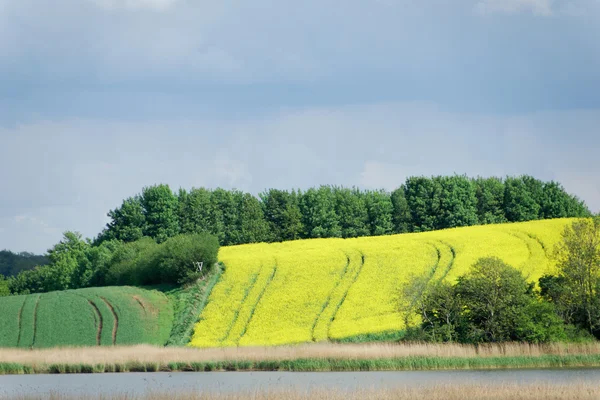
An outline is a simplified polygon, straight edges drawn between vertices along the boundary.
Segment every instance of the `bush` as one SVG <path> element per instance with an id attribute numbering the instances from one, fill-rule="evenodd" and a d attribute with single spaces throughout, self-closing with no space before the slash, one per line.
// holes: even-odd
<path id="1" fill-rule="evenodd" d="M 420 330 L 413 330 L 412 335 L 422 335 L 424 339 L 436 341 L 456 341 L 466 343 L 521 341 L 536 343 L 560 341 L 567 339 L 563 321 L 557 313 L 554 305 L 539 298 L 533 290 L 533 284 L 528 283 L 520 272 L 497 258 L 483 258 L 478 261 L 469 273 L 460 277 L 455 285 L 443 283 L 429 287 L 418 302 L 416 311 L 423 321 Z"/>
<path id="2" fill-rule="evenodd" d="M 106 282 L 111 285 L 137 285 L 172 284 L 181 284 L 196 280 L 200 275 L 194 262 L 204 262 L 204 274 L 217 262 L 219 246 L 218 240 L 215 236 L 207 234 L 191 234 L 189 235 L 179 235 L 169 239 L 160 245 L 150 238 L 143 238 L 137 241 L 123 246 L 114 256 L 106 277 Z"/>
<path id="3" fill-rule="evenodd" d="M 218 240 L 215 236 L 208 234 L 194 234 L 190 235 L 181 235 L 171 238 L 161 245 L 158 254 L 158 259 L 156 265 L 158 269 L 158 277 L 161 283 L 172 283 L 181 284 L 198 279 L 202 274 L 208 272 L 217 261 L 219 246 Z M 203 262 L 203 272 L 198 272 L 195 262 Z"/>

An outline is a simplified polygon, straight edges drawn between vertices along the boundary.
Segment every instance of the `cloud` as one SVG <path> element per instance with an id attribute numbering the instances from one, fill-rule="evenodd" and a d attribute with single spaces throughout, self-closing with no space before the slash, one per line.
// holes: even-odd
<path id="1" fill-rule="evenodd" d="M 497 13 L 504 14 L 514 14 L 524 12 L 530 12 L 537 16 L 551 16 L 553 13 L 553 0 L 480 0 L 476 5 L 476 10 L 484 14 L 493 14 Z"/>
<path id="2" fill-rule="evenodd" d="M 29 123 L 0 129 L 3 145 L 0 149 L 0 175 L 5 195 L 0 198 L 0 247 L 41 252 L 57 242 L 64 230 L 77 230 L 90 237 L 96 235 L 107 222 L 106 213 L 119 205 L 123 199 L 140 192 L 143 186 L 167 182 L 172 188 L 211 187 L 237 188 L 256 194 L 268 188 L 303 189 L 324 184 L 393 189 L 399 186 L 407 176 L 460 174 L 490 176 L 530 174 L 545 180 L 557 179 L 571 192 L 583 198 L 593 210 L 600 211 L 599 167 L 596 161 L 600 140 L 596 131 L 600 123 L 600 110 L 553 112 L 498 116 L 452 112 L 430 103 L 386 103 L 367 105 L 272 110 L 239 119 L 217 118 L 136 121 L 66 120 Z"/>

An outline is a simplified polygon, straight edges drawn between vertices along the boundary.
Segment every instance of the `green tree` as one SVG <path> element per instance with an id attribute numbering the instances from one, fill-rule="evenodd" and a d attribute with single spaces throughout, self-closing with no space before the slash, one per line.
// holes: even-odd
<path id="1" fill-rule="evenodd" d="M 179 210 L 179 224 L 182 233 L 199 233 L 206 232 L 215 233 L 216 229 L 213 225 L 212 216 L 213 212 L 211 200 L 211 191 L 204 188 L 192 188 L 189 193 L 183 189 L 180 189 L 178 198 Z"/>
<path id="2" fill-rule="evenodd" d="M 367 236 L 370 234 L 368 212 L 364 197 L 357 188 L 352 189 L 340 187 L 341 188 L 334 188 L 335 198 L 335 212 L 338 217 L 341 230 L 341 236 L 344 238 L 349 238 Z"/>
<path id="3" fill-rule="evenodd" d="M 494 224 L 507 222 L 507 220 L 504 209 L 504 199 L 505 187 L 503 181 L 499 178 L 480 178 L 474 179 L 475 193 L 477 201 L 477 210 L 478 220 L 480 224 Z"/>
<path id="4" fill-rule="evenodd" d="M 393 226 L 392 217 L 393 207 L 390 194 L 383 190 L 378 191 L 368 191 L 364 193 L 365 201 L 367 207 L 369 219 L 369 223 L 371 231 L 371 235 L 376 236 L 389 234 L 393 232 Z"/>
<path id="5" fill-rule="evenodd" d="M 105 229 L 100 235 L 97 242 L 101 242 L 105 240 L 112 240 L 114 239 L 126 242 L 133 242 L 143 237 L 146 226 L 146 218 L 144 213 L 144 209 L 140 196 L 136 196 L 125 199 L 119 208 L 109 211 L 107 215 L 111 220 L 107 225 Z"/>
<path id="6" fill-rule="evenodd" d="M 431 178 L 423 177 L 409 177 L 405 184 L 406 190 L 405 195 L 411 215 L 412 226 L 411 231 L 415 232 L 430 231 L 436 229 L 437 219 L 439 213 L 441 188 L 438 183 Z"/>
<path id="7" fill-rule="evenodd" d="M 418 278 L 407 287 L 417 288 L 421 296 L 417 297 L 415 310 L 422 319 L 421 328 L 423 337 L 427 340 L 440 341 L 456 341 L 466 343 L 521 341 L 536 343 L 565 340 L 564 321 L 557 314 L 553 304 L 541 300 L 533 290 L 534 285 L 528 282 L 520 272 L 496 258 L 483 258 L 478 261 L 469 273 L 460 277 L 455 285 L 443 282 L 429 285 L 423 290 L 423 278 Z M 405 289 L 404 293 L 411 293 Z"/>
<path id="8" fill-rule="evenodd" d="M 211 208 L 212 212 L 211 219 L 212 234 L 216 235 L 222 245 L 229 245 L 239 243 L 239 236 L 237 220 L 238 220 L 238 204 L 241 193 L 237 191 L 228 191 L 221 188 L 216 188 L 211 195 Z"/>
<path id="9" fill-rule="evenodd" d="M 565 229 L 562 235 L 562 240 L 557 246 L 554 253 L 559 273 L 560 284 L 567 289 L 562 293 L 567 295 L 570 301 L 565 301 L 564 298 L 557 302 L 561 306 L 572 322 L 587 330 L 591 333 L 600 336 L 600 215 L 590 218 L 577 220 Z M 555 291 L 552 295 L 556 298 L 561 295 Z"/>
<path id="10" fill-rule="evenodd" d="M 471 180 L 465 176 L 453 176 L 451 177 L 438 177 L 434 179 L 441 189 L 439 197 L 439 208 L 436 220 L 436 229 L 441 229 L 476 225 L 478 222 L 476 205 L 477 201 L 475 192 L 475 188 Z"/>
<path id="11" fill-rule="evenodd" d="M 92 246 L 90 242 L 83 239 L 81 233 L 68 231 L 63 234 L 63 239 L 52 248 L 48 250 L 48 256 L 51 263 L 48 267 L 49 279 L 46 284 L 46 291 L 59 290 L 64 290 L 79 287 L 79 280 L 78 273 L 80 264 L 88 263 L 86 251 Z"/>
<path id="12" fill-rule="evenodd" d="M 534 197 L 538 195 L 531 192 L 523 177 L 515 178 L 508 177 L 505 181 L 505 185 L 504 206 L 507 219 L 511 222 L 517 222 L 534 220 L 538 219 L 540 211 L 540 206 Z"/>
<path id="13" fill-rule="evenodd" d="M 302 223 L 302 215 L 300 211 L 298 199 L 299 195 L 296 191 L 289 192 L 276 189 L 271 189 L 260 194 L 264 211 L 265 218 L 268 224 L 271 237 L 270 240 L 275 241 L 294 240 L 300 238 L 304 229 Z"/>
<path id="14" fill-rule="evenodd" d="M 394 227 L 394 233 L 403 233 L 410 232 L 411 228 L 411 215 L 409 206 L 406 197 L 406 187 L 403 185 L 391 193 L 391 200 L 393 208 L 392 215 L 392 219 Z"/>
<path id="15" fill-rule="evenodd" d="M 11 293 L 9 287 L 9 283 L 4 276 L 0 274 L 0 297 L 9 296 Z"/>
<path id="16" fill-rule="evenodd" d="M 330 186 L 322 186 L 318 189 L 311 188 L 300 196 L 300 211 L 302 215 L 305 232 L 304 236 L 308 238 L 316 238 L 339 237 L 343 236 L 339 221 L 339 218 L 335 211 L 336 201 L 335 194 Z"/>
<path id="17" fill-rule="evenodd" d="M 251 243 L 255 243 L 267 241 L 269 236 L 268 231 L 269 227 L 265 218 L 262 206 L 259 200 L 249 193 L 245 193 L 240 196 L 238 205 L 237 206 L 238 210 L 237 231 L 239 235 L 236 244 Z"/>
<path id="18" fill-rule="evenodd" d="M 143 207 L 146 223 L 144 231 L 144 236 L 148 236 L 154 238 L 159 244 L 165 241 L 170 237 L 177 235 L 180 231 L 178 217 L 178 199 L 168 185 L 163 184 L 143 188 L 141 202 Z"/>

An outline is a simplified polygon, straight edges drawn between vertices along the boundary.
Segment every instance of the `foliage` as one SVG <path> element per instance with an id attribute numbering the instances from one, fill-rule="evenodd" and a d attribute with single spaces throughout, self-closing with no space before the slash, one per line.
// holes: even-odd
<path id="1" fill-rule="evenodd" d="M 3 317 L 0 321 L 0 347 L 45 348 L 43 347 L 94 345 L 109 345 L 120 344 L 125 345 L 145 343 L 159 345 L 163 345 L 169 337 L 173 319 L 173 309 L 167 298 L 159 292 L 126 287 L 98 288 L 61 291 L 35 295 L 5 297 L 0 299 L 0 307 L 3 311 Z"/>
<path id="2" fill-rule="evenodd" d="M 556 247 L 554 255 L 558 269 L 558 276 L 545 276 L 540 282 L 543 295 L 555 304 L 560 314 L 566 321 L 586 330 L 596 336 L 600 336 L 600 215 L 593 218 L 577 220 L 565 228 L 562 235 L 562 240 Z"/>
<path id="3" fill-rule="evenodd" d="M 141 203 L 146 223 L 144 228 L 144 236 L 155 238 L 160 244 L 169 238 L 178 234 L 180 230 L 178 218 L 178 199 L 171 190 L 168 185 L 158 185 L 154 186 L 146 187 L 142 190 Z"/>
<path id="4" fill-rule="evenodd" d="M 528 282 L 534 282 L 546 272 L 555 270 L 545 251 L 559 241 L 561 232 L 572 220 L 552 220 L 514 224 L 490 225 L 422 233 L 415 235 L 393 235 L 342 240 L 337 238 L 305 240 L 270 244 L 263 243 L 223 247 L 219 257 L 226 267 L 221 279 L 212 292 L 194 334 L 191 345 L 200 347 L 267 345 L 286 344 L 328 340 L 342 340 L 353 337 L 375 337 L 387 332 L 403 332 L 408 325 L 422 322 L 418 316 L 407 321 L 399 309 L 400 304 L 405 310 L 422 297 L 424 289 L 439 282 L 455 283 L 460 276 L 467 274 L 480 257 L 497 257 L 514 266 L 526 276 Z M 413 275 L 424 277 L 424 284 L 405 304 L 398 294 L 398 288 L 410 281 Z M 519 337 L 526 337 L 533 341 L 541 341 L 538 319 L 530 326 L 524 323 Z M 539 317 L 549 310 L 543 308 L 527 311 Z"/>
<path id="5" fill-rule="evenodd" d="M 141 285 L 165 283 L 178 284 L 195 280 L 199 277 L 195 263 L 203 260 L 206 272 L 216 263 L 219 246 L 215 236 L 206 233 L 200 234 L 178 235 L 159 245 L 155 240 L 145 237 L 132 243 L 125 243 L 115 240 L 106 240 L 94 246 L 88 241 L 84 241 L 78 233 L 66 232 L 62 241 L 49 251 L 51 264 L 23 272 L 8 281 L 10 292 L 16 294 L 42 293 L 51 291 L 110 285 Z"/>
<path id="6" fill-rule="evenodd" d="M 566 339 L 563 320 L 558 317 L 552 304 L 540 300 L 533 291 L 533 283 L 529 283 L 520 272 L 496 257 L 478 259 L 469 273 L 459 277 L 455 285 L 443 282 L 430 286 L 417 302 L 416 311 L 422 320 L 421 327 L 425 338 L 435 341 L 453 341 L 470 343 L 520 341 L 536 343 L 562 340 Z M 416 281 L 418 287 L 421 282 Z"/>
<path id="7" fill-rule="evenodd" d="M 194 188 L 188 192 L 181 188 L 176 196 L 166 184 L 144 188 L 142 193 L 124 201 L 120 208 L 108 212 L 111 220 L 95 242 L 114 239 L 131 242 L 148 235 L 160 243 L 180 233 L 210 233 L 217 236 L 221 245 L 268 242 L 313 238 L 378 236 L 393 233 L 420 232 L 472 225 L 571 217 L 589 216 L 589 211 L 581 200 L 567 193 L 559 183 L 543 182 L 529 176 L 472 179 L 465 176 L 410 177 L 393 192 L 352 189 L 333 186 L 323 186 L 305 191 L 270 189 L 256 196 L 236 190 Z"/>
<path id="8" fill-rule="evenodd" d="M 6 279 L 3 275 L 0 275 L 0 297 L 9 296 L 11 293 L 9 287 L 8 281 Z"/>
<path id="9" fill-rule="evenodd" d="M 0 253 L 0 275 L 7 277 L 15 276 L 22 271 L 33 269 L 36 266 L 49 264 L 49 260 L 46 256 L 38 255 L 26 252 L 16 253 L 6 250 L 2 250 Z"/>

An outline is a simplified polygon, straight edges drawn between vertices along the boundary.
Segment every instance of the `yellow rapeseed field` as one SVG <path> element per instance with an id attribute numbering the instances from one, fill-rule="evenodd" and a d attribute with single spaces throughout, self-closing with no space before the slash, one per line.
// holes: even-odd
<path id="1" fill-rule="evenodd" d="M 559 219 L 521 223 L 469 227 L 422 233 L 350 239 L 317 239 L 268 244 L 252 244 L 221 248 L 220 257 L 226 268 L 221 280 L 215 287 L 196 327 L 191 345 L 197 347 L 216 347 L 291 344 L 344 338 L 357 335 L 405 329 L 405 321 L 400 309 L 399 289 L 413 276 L 426 276 L 433 281 L 445 279 L 451 281 L 463 274 L 481 257 L 494 256 L 521 270 L 529 280 L 536 281 L 542 275 L 553 271 L 555 267 L 549 257 L 565 226 L 573 220 Z"/>

